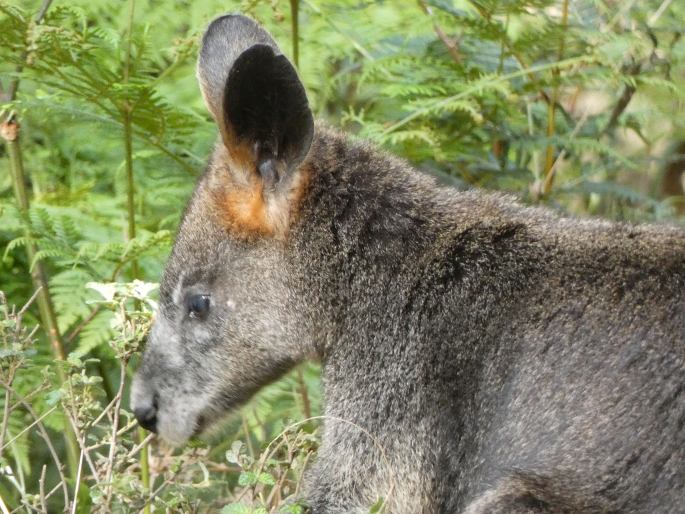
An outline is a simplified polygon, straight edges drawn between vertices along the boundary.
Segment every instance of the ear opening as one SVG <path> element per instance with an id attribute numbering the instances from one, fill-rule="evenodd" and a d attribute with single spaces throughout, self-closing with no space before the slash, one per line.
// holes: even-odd
<path id="1" fill-rule="evenodd" d="M 276 55 L 270 46 L 256 44 L 239 56 L 228 75 L 223 101 L 223 114 L 226 132 L 232 140 L 226 141 L 227 148 L 247 146 L 252 149 L 254 165 L 266 188 L 272 188 L 291 173 L 307 155 L 313 136 L 313 120 L 304 88 L 300 81 L 294 68 L 283 55 Z"/>

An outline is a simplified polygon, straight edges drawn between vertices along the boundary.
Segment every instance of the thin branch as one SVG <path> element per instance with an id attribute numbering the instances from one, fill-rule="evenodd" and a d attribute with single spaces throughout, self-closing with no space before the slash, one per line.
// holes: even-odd
<path id="1" fill-rule="evenodd" d="M 556 174 L 558 167 L 565 157 L 567 152 L 566 153 L 566 149 L 562 149 L 562 150 L 556 158 L 545 178 L 542 190 L 544 191 L 550 189 L 551 189 L 551 182 L 554 178 Z M 586 111 L 581 118 L 574 128 L 568 139 L 571 140 L 575 138 L 587 120 L 589 113 Z"/>
<path id="2" fill-rule="evenodd" d="M 314 453 L 314 452 L 310 450 L 307 453 L 301 466 L 301 469 L 295 485 L 294 497 L 298 497 L 299 496 L 301 485 L 305 482 L 303 481 L 305 470 L 307 469 L 307 465 L 310 458 Z"/>
<path id="3" fill-rule="evenodd" d="M 20 319 L 24 317 L 23 316 L 28 310 L 38 296 L 41 291 L 41 289 L 36 289 L 33 293 L 31 297 L 29 299 L 19 311 L 16 315 L 17 320 L 22 320 Z"/>
<path id="4" fill-rule="evenodd" d="M 604 128 L 601 130 L 600 135 L 605 135 L 614 129 L 620 117 L 628 106 L 636 91 L 636 87 L 630 83 L 626 83 L 624 87 L 623 91 L 612 111 L 608 121 Z M 631 77 L 635 77 L 641 72 L 642 68 L 641 64 L 637 62 L 632 62 L 632 64 L 624 66 L 624 70 L 627 75 Z"/>
<path id="5" fill-rule="evenodd" d="M 101 306 L 99 305 L 93 309 L 86 318 L 83 319 L 72 331 L 65 339 L 66 344 L 71 344 L 85 327 L 92 321 L 101 310 Z"/>
<path id="6" fill-rule="evenodd" d="M 554 86 L 552 97 L 548 105 L 547 129 L 546 134 L 548 139 L 554 136 L 556 129 L 556 108 L 559 97 L 559 85 L 557 82 Z M 551 143 L 547 145 L 545 161 L 545 179 L 543 189 L 543 194 L 547 194 L 551 191 L 554 175 L 552 172 L 552 168 L 555 162 L 554 155 L 554 147 Z M 558 61 L 562 60 L 564 56 L 566 31 L 568 24 L 569 0 L 563 0 L 562 17 L 561 23 L 563 31 L 559 44 L 558 55 Z M 561 72 L 556 68 L 552 70 L 553 75 L 558 78 Z"/>
<path id="7" fill-rule="evenodd" d="M 45 499 L 47 500 L 51 497 L 58 491 L 62 484 L 57 484 L 45 495 Z"/>
<path id="8" fill-rule="evenodd" d="M 664 0 L 660 6 L 650 18 L 648 21 L 648 24 L 650 27 L 654 25 L 665 11 L 666 11 L 672 2 L 672 0 Z"/>
<path id="9" fill-rule="evenodd" d="M 81 451 L 77 473 L 73 499 L 72 506 L 71 514 L 76 514 L 76 510 L 78 501 L 78 492 L 80 484 L 82 472 L 82 468 L 84 457 L 84 453 L 85 449 L 82 446 Z"/>
<path id="10" fill-rule="evenodd" d="M 635 86 L 629 85 L 625 85 L 623 92 L 611 113 L 610 117 L 605 127 L 601 130 L 600 135 L 606 135 L 615 128 L 619 118 L 629 104 L 636 90 Z"/>
<path id="11" fill-rule="evenodd" d="M 9 446 L 15 441 L 32 428 L 57 409 L 56 405 L 44 413 L 37 419 L 34 420 L 31 424 L 27 426 L 20 432 L 11 439 L 5 443 L 0 447 L 0 454 L 5 448 Z M 6 391 L 8 393 L 11 391 L 7 388 Z"/>
<path id="12" fill-rule="evenodd" d="M 1 495 L 0 496 L 0 510 L 1 510 L 3 514 L 10 514 L 8 509 Z"/>
<path id="13" fill-rule="evenodd" d="M 291 22 L 291 31 L 292 45 L 293 61 L 297 70 L 299 67 L 299 0 L 290 0 Z"/>
<path id="14" fill-rule="evenodd" d="M 3 416 L 2 425 L 0 429 L 0 457 L 4 449 L 9 444 L 14 441 L 14 438 L 9 442 L 5 444 L 4 442 L 7 432 L 10 414 L 11 394 L 10 390 L 6 388 L 5 393 L 5 400 Z M 11 383 L 12 379 L 10 378 L 9 382 Z M 24 432 L 22 431 L 20 435 Z"/>
<path id="15" fill-rule="evenodd" d="M 64 360 L 65 354 L 63 341 L 58 327 L 57 320 L 49 290 L 47 274 L 41 262 L 36 262 L 30 271 L 33 283 L 35 289 L 39 290 L 38 305 L 41 323 L 49 339 L 53 355 L 56 360 Z M 0 135 L 5 139 L 8 150 L 15 196 L 19 209 L 23 212 L 27 212 L 29 208 L 29 198 L 26 186 L 26 175 L 24 170 L 21 149 L 19 142 L 20 127 L 15 114 L 10 112 L 8 117 L 0 126 Z M 68 457 L 71 471 L 75 473 L 76 455 L 76 442 L 72 433 L 67 429 L 65 436 Z M 18 90 L 23 64 L 19 64 L 16 68 L 14 77 L 10 83 L 7 94 L 9 103 L 14 101 Z M 44 0 L 34 19 L 34 24 L 40 24 L 53 0 Z M 37 252 L 37 248 L 34 243 L 29 243 L 26 247 L 28 261 L 33 264 Z M 65 377 L 62 368 L 58 366 L 57 372 L 60 382 L 64 383 Z M 28 51 L 23 51 L 20 62 L 25 63 L 28 57 Z"/>
<path id="16" fill-rule="evenodd" d="M 63 468 L 64 466 L 60 460 L 52 442 L 42 422 L 39 421 L 36 425 L 41 435 L 47 446 L 55 465 L 61 481 L 59 485 L 61 485 L 63 489 L 64 499 L 64 509 L 67 510 L 69 505 L 69 496 L 67 486 L 67 480 L 63 473 Z M 8 388 L 17 399 L 35 420 L 39 420 L 39 417 L 28 401 L 8 384 L 2 382 L 2 387 Z"/>
<path id="17" fill-rule="evenodd" d="M 100 483 L 98 476 L 97 469 L 90 455 L 90 448 L 86 444 L 85 437 L 85 433 L 82 433 L 78 428 L 78 426 L 72 414 L 67 413 L 67 417 L 77 437 L 81 450 L 82 455 L 84 456 L 89 467 L 93 478 L 98 486 Z"/>
<path id="18" fill-rule="evenodd" d="M 304 375 L 301 366 L 297 370 L 297 379 L 298 383 L 299 391 L 303 404 L 303 413 L 305 418 L 310 418 L 312 415 L 311 407 L 311 403 L 309 397 L 308 390 L 306 384 L 304 380 Z"/>
<path id="19" fill-rule="evenodd" d="M 137 454 L 147 445 L 155 438 L 156 434 L 150 433 L 146 438 L 132 449 L 128 453 L 126 458 L 129 459 L 133 458 Z"/>
<path id="20" fill-rule="evenodd" d="M 20 80 L 20 76 L 23 70 L 24 64 L 19 64 L 15 69 L 14 77 L 9 84 L 6 96 L 7 103 L 13 102 L 15 100 Z M 34 18 L 34 23 L 37 25 L 41 23 L 53 0 L 44 0 L 39 10 Z M 19 61 L 22 63 L 26 62 L 28 55 L 28 50 L 24 50 Z"/>
<path id="21" fill-rule="evenodd" d="M 115 460 L 115 453 L 118 439 L 119 419 L 121 404 L 125 382 L 126 375 L 125 362 L 121 360 L 120 365 L 120 381 L 113 408 L 113 412 L 112 433 L 110 443 L 107 466 L 104 480 L 107 485 L 107 491 L 104 505 L 106 510 L 109 510 L 111 504 L 113 489 L 112 476 Z"/>
<path id="22" fill-rule="evenodd" d="M 45 491 L 45 480 L 47 469 L 47 465 L 42 465 L 41 475 L 39 481 L 39 497 L 42 509 L 43 509 L 43 513 L 47 514 L 48 510 L 47 507 Z"/>
<path id="23" fill-rule="evenodd" d="M 119 400 L 117 396 L 115 396 L 105 408 L 90 424 L 91 428 L 92 427 L 98 424 L 109 412 L 115 405 L 118 400 Z"/>
<path id="24" fill-rule="evenodd" d="M 425 0 L 419 0 L 419 5 L 424 12 L 426 14 L 431 18 L 434 31 L 438 37 L 444 44 L 449 54 L 456 63 L 462 63 L 463 58 L 459 50 L 459 40 L 451 38 L 447 35 L 438 23 L 432 10 Z"/>

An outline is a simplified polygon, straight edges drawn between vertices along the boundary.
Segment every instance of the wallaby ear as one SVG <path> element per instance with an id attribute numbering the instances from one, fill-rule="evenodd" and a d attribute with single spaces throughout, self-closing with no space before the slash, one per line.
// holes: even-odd
<path id="1" fill-rule="evenodd" d="M 203 35 L 197 68 L 197 74 L 199 82 L 207 107 L 219 125 L 223 123 L 222 117 L 224 93 L 227 79 L 230 71 L 237 58 L 246 50 L 257 43 L 269 46 L 279 53 L 278 47 L 269 34 L 253 20 L 240 14 L 227 14 L 219 17 L 212 21 Z"/>
<path id="2" fill-rule="evenodd" d="M 227 80 L 223 105 L 227 130 L 236 139 L 229 144 L 247 144 L 253 148 L 257 168 L 267 186 L 271 186 L 300 163 L 307 155 L 313 135 L 313 120 L 304 88 L 290 62 L 282 55 L 277 55 L 269 45 L 257 44 L 242 53 L 233 65 Z"/>
<path id="3" fill-rule="evenodd" d="M 304 88 L 294 68 L 282 54 L 269 34 L 251 19 L 240 15 L 227 15 L 216 19 L 209 26 L 203 38 L 198 64 L 198 79 L 208 108 L 219 126 L 224 147 L 215 151 L 215 158 L 226 162 L 213 163 L 226 171 L 226 181 L 223 185 L 224 197 L 229 196 L 231 200 L 223 206 L 232 228 L 280 235 L 287 226 L 287 218 L 294 189 L 303 183 L 297 169 L 309 151 L 313 135 L 313 119 Z"/>

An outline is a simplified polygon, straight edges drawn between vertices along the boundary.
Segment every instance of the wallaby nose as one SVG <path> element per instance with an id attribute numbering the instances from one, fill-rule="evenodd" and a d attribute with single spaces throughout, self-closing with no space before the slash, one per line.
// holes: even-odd
<path id="1" fill-rule="evenodd" d="M 156 433 L 157 417 L 157 408 L 156 401 L 149 404 L 136 406 L 134 410 L 134 414 L 141 427 L 147 430 Z"/>

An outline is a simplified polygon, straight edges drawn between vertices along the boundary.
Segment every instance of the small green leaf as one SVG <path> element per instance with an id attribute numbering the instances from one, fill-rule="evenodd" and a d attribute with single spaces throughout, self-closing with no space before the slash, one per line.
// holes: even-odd
<path id="1" fill-rule="evenodd" d="M 276 482 L 274 478 L 271 474 L 265 472 L 261 472 L 257 478 L 257 481 L 262 484 L 267 485 L 273 486 L 277 483 Z"/>
<path id="2" fill-rule="evenodd" d="M 254 514 L 251 508 L 243 504 L 230 504 L 225 506 L 221 509 L 220 514 Z"/>
<path id="3" fill-rule="evenodd" d="M 245 471 L 240 474 L 238 481 L 239 485 L 244 487 L 249 486 L 255 485 L 257 482 L 257 477 L 256 473 L 249 471 Z"/>
<path id="4" fill-rule="evenodd" d="M 370 508 L 368 512 L 368 514 L 377 514 L 381 512 L 385 503 L 383 498 L 379 498 Z"/>
<path id="5" fill-rule="evenodd" d="M 63 395 L 61 390 L 57 389 L 53 390 L 46 394 L 46 404 L 50 406 L 54 406 L 55 405 L 59 402 Z"/>
<path id="6" fill-rule="evenodd" d="M 305 505 L 299 501 L 295 503 L 291 503 L 280 508 L 279 514 L 304 514 L 305 510 Z"/>

